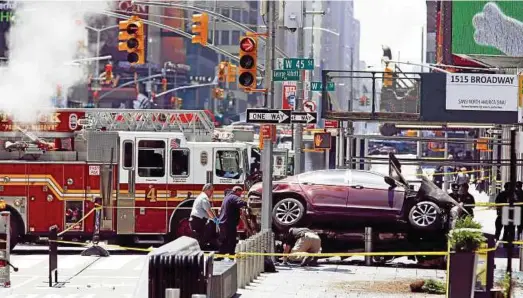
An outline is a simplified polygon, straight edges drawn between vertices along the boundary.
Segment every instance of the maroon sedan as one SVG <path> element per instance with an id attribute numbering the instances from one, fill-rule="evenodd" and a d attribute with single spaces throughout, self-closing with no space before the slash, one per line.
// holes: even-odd
<path id="1" fill-rule="evenodd" d="M 440 230 L 448 228 L 450 209 L 457 204 L 448 194 L 437 187 L 429 179 L 422 179 L 421 187 L 417 191 L 402 177 L 399 162 L 397 167 L 391 166 L 390 176 L 386 176 L 375 172 L 358 170 L 343 169 L 312 171 L 273 182 L 273 207 L 272 211 L 273 221 L 276 227 L 282 229 L 294 226 L 308 226 L 316 228 L 323 228 L 344 229 L 370 226 L 384 230 L 397 230 L 405 228 L 413 228 L 419 230 Z M 248 194 L 249 204 L 254 213 L 258 213 L 261 206 L 262 183 L 256 183 L 250 189 Z"/>

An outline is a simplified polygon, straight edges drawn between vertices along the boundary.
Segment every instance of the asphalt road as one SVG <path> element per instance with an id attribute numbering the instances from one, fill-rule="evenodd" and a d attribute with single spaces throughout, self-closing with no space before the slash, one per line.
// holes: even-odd
<path id="1" fill-rule="evenodd" d="M 19 255 L 13 254 L 11 258 L 12 263 L 19 268 L 18 272 L 11 274 L 11 288 L 5 289 L 0 288 L 0 297 L 19 298 L 33 298 L 48 297 L 59 298 L 63 297 L 74 298 L 131 297 L 136 284 L 139 280 L 140 274 L 146 259 L 146 255 L 114 255 L 105 258 L 95 257 L 85 257 L 78 255 L 60 255 L 58 259 L 58 283 L 50 288 L 48 284 L 48 258 L 47 254 Z"/>

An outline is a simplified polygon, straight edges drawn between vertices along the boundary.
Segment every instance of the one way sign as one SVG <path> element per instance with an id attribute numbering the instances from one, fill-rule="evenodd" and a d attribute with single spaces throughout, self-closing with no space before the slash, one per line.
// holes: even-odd
<path id="1" fill-rule="evenodd" d="M 246 122 L 249 123 L 275 124 L 291 124 L 291 110 L 262 109 L 247 109 Z"/>
<path id="2" fill-rule="evenodd" d="M 293 123 L 297 123 L 316 124 L 317 122 L 317 113 L 301 112 L 292 112 L 291 118 L 291 122 Z"/>

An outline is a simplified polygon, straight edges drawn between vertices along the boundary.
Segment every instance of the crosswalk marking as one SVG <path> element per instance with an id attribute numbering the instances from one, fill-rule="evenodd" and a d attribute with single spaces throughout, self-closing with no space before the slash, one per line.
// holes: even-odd
<path id="1" fill-rule="evenodd" d="M 137 260 L 139 256 L 124 256 L 116 255 L 114 256 L 113 256 L 102 258 L 89 267 L 88 270 L 116 270 L 120 269 L 126 265 Z M 138 260 L 139 263 L 142 260 Z"/>
<path id="2" fill-rule="evenodd" d="M 66 256 L 58 259 L 58 269 L 72 269 L 78 267 L 83 267 L 95 261 L 97 259 L 94 257 L 86 257 L 70 256 Z"/>

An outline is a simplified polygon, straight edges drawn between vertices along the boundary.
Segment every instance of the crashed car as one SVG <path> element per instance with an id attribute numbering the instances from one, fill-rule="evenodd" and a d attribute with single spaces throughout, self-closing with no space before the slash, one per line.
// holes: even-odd
<path id="1" fill-rule="evenodd" d="M 377 228 L 381 231 L 397 231 L 401 229 L 424 231 L 447 231 L 451 225 L 450 210 L 459 204 L 424 176 L 418 190 L 401 175 L 401 165 L 393 153 L 389 153 L 389 175 L 384 175 L 376 172 L 350 169 L 338 169 L 314 171 L 304 173 L 273 182 L 273 200 L 272 215 L 275 228 L 282 230 L 295 226 L 307 226 L 320 229 L 327 228 L 344 230 L 351 229 L 358 229 L 371 226 Z M 248 195 L 249 206 L 253 212 L 259 216 L 261 210 L 262 182 L 254 184 L 249 190 Z"/>

